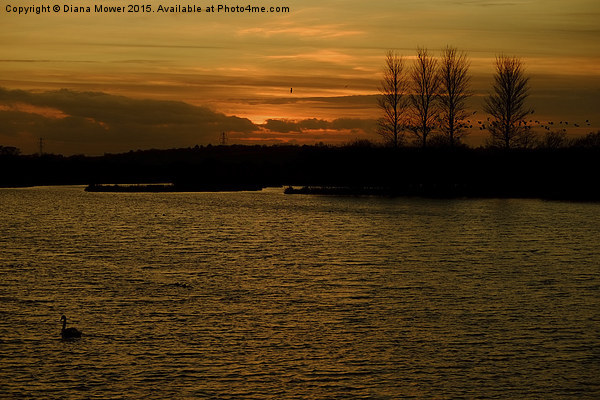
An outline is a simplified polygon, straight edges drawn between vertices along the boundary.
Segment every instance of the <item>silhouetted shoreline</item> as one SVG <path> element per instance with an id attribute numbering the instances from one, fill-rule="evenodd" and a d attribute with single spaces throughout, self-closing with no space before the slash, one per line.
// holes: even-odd
<path id="1" fill-rule="evenodd" d="M 0 167 L 4 172 L 0 177 L 0 186 L 13 187 L 48 185 L 89 185 L 89 191 L 136 192 L 170 192 L 259 190 L 266 187 L 297 187 L 287 193 L 353 195 L 447 197 L 508 197 L 595 201 L 600 201 L 600 186 L 597 177 L 600 166 L 600 148 L 523 149 L 515 150 L 456 148 L 395 148 L 370 146 L 232 146 L 198 146 L 194 148 L 163 150 L 149 150 L 99 156 L 64 156 L 47 154 L 40 156 L 5 155 L 0 157 Z"/>
<path id="2" fill-rule="evenodd" d="M 584 201 L 600 202 L 600 193 L 596 190 L 573 190 L 569 192 L 557 189 L 539 190 L 526 190 L 514 188 L 500 188 L 480 187 L 467 185 L 421 184 L 412 185 L 401 187 L 341 187 L 319 186 L 304 186 L 300 188 L 289 186 L 283 190 L 285 194 L 321 195 L 334 196 L 370 196 L 393 197 L 414 197 L 448 199 L 465 198 L 537 198 L 547 200 Z"/>

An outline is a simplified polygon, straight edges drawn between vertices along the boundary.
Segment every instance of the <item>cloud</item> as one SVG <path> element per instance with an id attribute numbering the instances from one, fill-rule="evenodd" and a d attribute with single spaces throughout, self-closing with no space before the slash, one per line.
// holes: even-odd
<path id="1" fill-rule="evenodd" d="M 280 24 L 282 25 L 270 26 L 252 27 L 248 28 L 238 29 L 237 34 L 241 36 L 254 35 L 269 38 L 274 36 L 289 35 L 293 37 L 328 38 L 336 38 L 354 36 L 365 35 L 364 31 L 356 29 L 349 29 L 343 25 L 336 24 L 303 26 L 288 24 Z"/>
<path id="2" fill-rule="evenodd" d="M 270 104 L 276 105 L 285 104 L 295 104 L 304 103 L 327 105 L 328 107 L 335 108 L 337 107 L 345 109 L 360 108 L 372 108 L 376 103 L 377 94 L 370 94 L 368 95 L 334 96 L 328 97 L 286 97 L 259 99 L 245 99 L 248 103 L 257 105 Z"/>
<path id="3" fill-rule="evenodd" d="M 297 122 L 293 121 L 273 119 L 269 119 L 261 126 L 265 129 L 269 131 L 280 132 L 284 133 L 295 132 L 301 132 L 301 129 Z"/>
<path id="4" fill-rule="evenodd" d="M 356 58 L 352 56 L 338 51 L 325 49 L 309 52 L 284 55 L 277 55 L 267 56 L 268 59 L 291 60 L 305 60 L 317 62 L 348 65 L 347 64 Z"/>
<path id="5" fill-rule="evenodd" d="M 273 119 L 266 120 L 260 127 L 268 131 L 282 133 L 300 133 L 300 134 L 317 131 L 338 131 L 351 132 L 357 134 L 368 135 L 375 132 L 376 120 L 372 119 L 344 118 L 335 119 L 330 121 L 314 118 L 299 120 Z"/>
<path id="6" fill-rule="evenodd" d="M 3 128 L 2 137 L 12 137 L 12 144 L 17 137 L 26 138 L 43 137 L 50 147 L 55 146 L 57 152 L 77 152 L 96 153 L 111 152 L 153 147 L 166 148 L 204 144 L 217 141 L 221 132 L 249 133 L 259 129 L 249 119 L 230 116 L 202 107 L 194 106 L 183 102 L 137 99 L 97 92 L 79 92 L 68 90 L 37 92 L 17 90 L 8 90 L 0 88 L 0 124 Z"/>
<path id="7" fill-rule="evenodd" d="M 457 5 L 486 7 L 517 6 L 522 5 L 518 2 L 508 1 L 493 1 L 471 0 L 458 0 L 451 2 Z"/>
<path id="8" fill-rule="evenodd" d="M 132 98 L 97 92 L 80 92 L 65 89 L 41 92 L 0 89 L 0 126 L 4 127 L 0 133 L 0 144 L 19 147 L 26 153 L 36 151 L 39 138 L 44 138 L 45 148 L 50 152 L 66 154 L 101 154 L 107 152 L 123 152 L 137 149 L 187 147 L 199 144 L 218 143 L 221 133 L 226 131 L 232 143 L 262 142 L 267 143 L 314 143 L 318 141 L 343 143 L 358 137 L 374 139 L 376 122 L 372 119 L 350 118 L 339 118 L 332 120 L 314 118 L 298 119 L 268 119 L 262 124 L 256 125 L 248 119 L 224 114 L 205 107 L 194 106 L 183 102 Z M 353 100 L 360 104 L 366 100 L 360 96 L 350 96 L 346 100 Z M 332 98 L 333 104 L 344 99 Z"/>

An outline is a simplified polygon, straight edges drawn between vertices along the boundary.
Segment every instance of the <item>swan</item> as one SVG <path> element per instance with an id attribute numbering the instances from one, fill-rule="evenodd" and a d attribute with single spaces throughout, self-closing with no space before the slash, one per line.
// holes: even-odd
<path id="1" fill-rule="evenodd" d="M 73 338 L 77 338 L 81 337 L 82 333 L 74 327 L 66 328 L 67 320 L 66 316 L 62 314 L 61 319 L 61 320 L 63 324 L 62 326 L 61 335 L 63 339 Z"/>

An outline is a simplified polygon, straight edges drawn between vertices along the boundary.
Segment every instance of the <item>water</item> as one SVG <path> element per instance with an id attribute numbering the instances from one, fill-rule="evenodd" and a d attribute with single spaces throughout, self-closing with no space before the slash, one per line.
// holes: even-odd
<path id="1" fill-rule="evenodd" d="M 285 196 L 280 189 L 253 193 L 169 193 L 163 194 L 85 193 L 80 186 L 0 190 L 0 398 L 120 399 L 306 399 L 493 398 L 600 399 L 600 205 L 532 200 L 442 200 Z M 85 334 L 80 340 L 62 341 L 59 334 L 61 313 Z"/>

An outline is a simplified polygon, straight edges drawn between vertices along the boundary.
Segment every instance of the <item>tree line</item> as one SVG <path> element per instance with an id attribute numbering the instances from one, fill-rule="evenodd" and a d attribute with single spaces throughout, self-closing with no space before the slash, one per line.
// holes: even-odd
<path id="1" fill-rule="evenodd" d="M 473 93 L 470 87 L 469 61 L 466 53 L 448 45 L 437 59 L 425 48 L 418 48 L 415 60 L 411 66 L 407 65 L 403 56 L 391 50 L 386 53 L 384 72 L 379 89 L 381 94 L 377 101 L 382 114 L 378 121 L 378 132 L 389 146 L 397 147 L 404 145 L 410 136 L 421 147 L 427 147 L 433 137 L 435 143 L 453 147 L 462 144 L 462 140 L 472 126 L 468 118 L 478 112 L 469 110 L 467 102 Z M 486 129 L 490 135 L 487 141 L 488 146 L 501 148 L 562 147 L 568 144 L 565 131 L 549 130 L 541 141 L 536 137 L 530 117 L 534 112 L 527 104 L 530 88 L 523 61 L 517 57 L 498 55 L 495 61 L 494 83 L 491 92 L 485 97 L 483 109 L 489 116 L 484 123 L 479 122 L 481 130 Z"/>
<path id="2" fill-rule="evenodd" d="M 572 147 L 549 151 L 537 149 L 516 149 L 508 152 L 497 148 L 473 148 L 458 146 L 452 149 L 434 146 L 393 148 L 386 146 L 368 146 L 364 144 L 341 146 L 254 145 L 203 146 L 164 150 L 143 150 L 101 156 L 21 155 L 0 155 L 0 187 L 47 185 L 95 185 L 170 183 L 177 190 L 246 190 L 251 187 L 283 186 L 325 188 L 322 193 L 426 196 L 441 197 L 532 197 L 600 201 L 600 189 L 593 175 L 598 168 L 600 147 Z"/>

